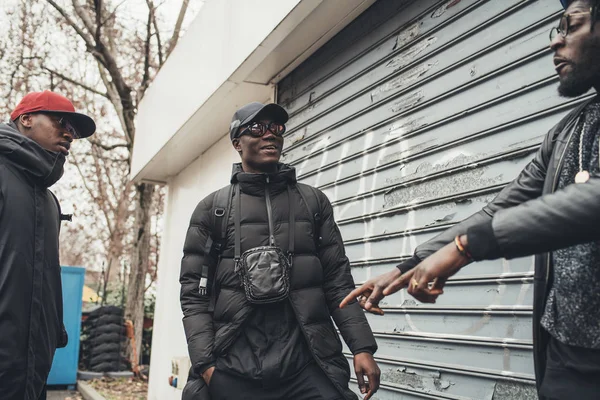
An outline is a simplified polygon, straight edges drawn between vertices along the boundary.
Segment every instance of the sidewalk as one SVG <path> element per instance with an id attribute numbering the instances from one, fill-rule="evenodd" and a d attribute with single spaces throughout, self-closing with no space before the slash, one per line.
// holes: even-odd
<path id="1" fill-rule="evenodd" d="M 82 399 L 81 394 L 80 396 L 78 392 L 75 391 L 61 390 L 56 391 L 50 390 L 47 393 L 47 400 L 80 400 Z"/>

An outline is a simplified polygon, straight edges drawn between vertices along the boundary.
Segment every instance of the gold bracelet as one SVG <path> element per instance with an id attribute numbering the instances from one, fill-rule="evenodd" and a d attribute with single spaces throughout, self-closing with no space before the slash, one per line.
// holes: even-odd
<path id="1" fill-rule="evenodd" d="M 465 257 L 471 260 L 472 260 L 472 256 L 471 255 L 462 243 L 460 239 L 460 235 L 457 235 L 454 241 L 457 249 L 460 254 Z"/>

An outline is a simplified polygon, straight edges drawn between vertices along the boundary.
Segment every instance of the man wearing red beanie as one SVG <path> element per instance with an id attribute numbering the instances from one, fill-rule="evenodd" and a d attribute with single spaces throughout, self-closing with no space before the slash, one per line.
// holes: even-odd
<path id="1" fill-rule="evenodd" d="M 37 400 L 46 398 L 45 384 L 56 348 L 66 346 L 67 336 L 62 321 L 62 293 L 58 241 L 61 216 L 59 203 L 48 189 L 62 177 L 64 163 L 73 140 L 90 136 L 95 132 L 95 123 L 90 117 L 75 112 L 74 106 L 67 98 L 49 91 L 27 94 L 11 114 L 11 121 L 6 124 L 0 122 L 0 400 Z"/>

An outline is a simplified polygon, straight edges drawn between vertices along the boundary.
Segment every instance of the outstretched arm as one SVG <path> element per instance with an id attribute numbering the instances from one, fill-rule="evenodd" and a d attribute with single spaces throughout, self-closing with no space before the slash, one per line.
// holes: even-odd
<path id="1" fill-rule="evenodd" d="M 546 176 L 548 166 L 554 146 L 553 140 L 556 132 L 562 128 L 561 123 L 549 131 L 543 143 L 533 159 L 523 170 L 516 179 L 509 184 L 488 204 L 482 210 L 452 227 L 425 243 L 417 247 L 413 256 L 404 262 L 398 265 L 396 269 L 368 281 L 354 290 L 341 302 L 340 307 L 344 307 L 358 297 L 362 307 L 374 314 L 383 315 L 383 311 L 378 306 L 382 298 L 397 291 L 406 286 L 406 280 L 411 276 L 406 274 L 424 260 L 453 241 L 456 236 L 466 234 L 470 228 L 490 223 L 495 214 L 502 210 L 509 209 L 541 196 Z M 431 299 L 425 297 L 417 299 L 426 301 Z"/>

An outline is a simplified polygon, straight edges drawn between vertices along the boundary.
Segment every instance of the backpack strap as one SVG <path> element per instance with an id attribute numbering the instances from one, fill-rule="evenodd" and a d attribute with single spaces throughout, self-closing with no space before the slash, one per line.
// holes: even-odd
<path id="1" fill-rule="evenodd" d="M 322 240 L 321 235 L 321 207 L 319 196 L 315 188 L 309 185 L 298 183 L 297 182 L 296 186 L 304 202 L 308 208 L 310 217 L 314 228 L 315 240 L 315 244 L 318 252 Z"/>
<path id="2" fill-rule="evenodd" d="M 235 185 L 229 185 L 218 190 L 213 197 L 213 203 L 211 211 L 211 233 L 208 237 L 204 247 L 205 261 L 201 271 L 201 277 L 199 285 L 199 291 L 200 295 L 207 295 L 210 287 L 209 278 L 215 274 L 210 272 L 209 257 L 207 257 L 214 249 L 217 256 L 221 254 L 222 249 L 224 245 L 228 218 L 231 207 L 231 199 L 233 191 Z M 213 269 L 217 267 L 215 265 Z"/>
<path id="3" fill-rule="evenodd" d="M 231 202 L 234 190 L 237 186 L 237 183 L 223 188 L 218 191 L 213 199 L 212 224 L 212 232 L 213 240 L 215 240 L 215 250 L 220 254 L 224 245 L 224 241 L 226 238 L 226 232 L 228 220 L 231 209 Z"/>

